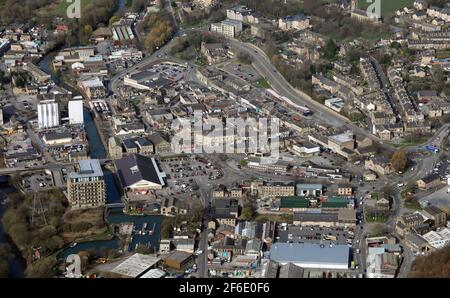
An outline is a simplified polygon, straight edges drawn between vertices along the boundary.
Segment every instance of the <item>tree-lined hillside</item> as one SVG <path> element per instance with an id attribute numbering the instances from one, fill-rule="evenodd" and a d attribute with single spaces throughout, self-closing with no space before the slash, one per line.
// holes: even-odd
<path id="1" fill-rule="evenodd" d="M 444 248 L 424 257 L 418 257 L 413 263 L 408 277 L 415 278 L 450 278 L 450 245 Z"/>
<path id="2" fill-rule="evenodd" d="M 29 21 L 36 16 L 36 11 L 43 7 L 47 6 L 53 3 L 56 0 L 7 0 L 3 1 L 0 1 L 0 24 L 5 25 L 10 24 L 14 22 L 24 22 Z"/>

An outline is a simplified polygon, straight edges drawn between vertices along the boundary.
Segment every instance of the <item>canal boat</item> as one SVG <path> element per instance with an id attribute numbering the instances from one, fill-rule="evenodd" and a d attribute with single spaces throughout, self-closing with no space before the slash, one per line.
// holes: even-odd
<path id="1" fill-rule="evenodd" d="M 155 230 L 156 224 L 155 222 L 152 228 L 149 232 L 149 235 L 153 235 Z"/>

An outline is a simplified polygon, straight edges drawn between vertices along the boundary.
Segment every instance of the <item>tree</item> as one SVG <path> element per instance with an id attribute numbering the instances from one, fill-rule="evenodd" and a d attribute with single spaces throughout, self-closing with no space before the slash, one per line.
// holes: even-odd
<path id="1" fill-rule="evenodd" d="M 405 151 L 401 149 L 400 149 L 395 152 L 394 153 L 391 158 L 391 166 L 398 172 L 404 171 L 407 165 L 407 155 Z"/>
<path id="2" fill-rule="evenodd" d="M 144 43 L 147 50 L 152 53 L 156 50 L 154 49 L 161 47 L 168 39 L 172 34 L 174 30 L 173 25 L 166 15 L 162 14 L 151 14 L 147 20 L 147 26 L 152 29 L 147 35 Z"/>
<path id="3" fill-rule="evenodd" d="M 10 273 L 8 260 L 6 258 L 0 257 L 0 278 L 8 278 Z"/>
<path id="4" fill-rule="evenodd" d="M 202 206 L 199 206 L 195 208 L 189 213 L 191 213 L 189 217 L 189 222 L 195 223 L 196 224 L 201 221 L 203 217 L 204 211 Z"/>
<path id="5" fill-rule="evenodd" d="M 324 48 L 323 57 L 327 59 L 332 60 L 336 58 L 338 47 L 334 41 L 334 40 L 330 38 L 326 43 Z"/>
<path id="6" fill-rule="evenodd" d="M 376 224 L 372 229 L 371 233 L 370 234 L 372 237 L 383 236 L 388 232 L 388 229 L 386 225 L 384 224 Z"/>
<path id="7" fill-rule="evenodd" d="M 264 50 L 268 57 L 273 57 L 273 56 L 278 54 L 278 49 L 274 40 L 272 39 L 268 39 L 265 44 L 265 46 Z"/>
<path id="8" fill-rule="evenodd" d="M 2 223 L 6 232 L 7 232 L 13 241 L 18 247 L 23 247 L 29 244 L 30 238 L 30 234 L 27 226 L 26 215 L 26 207 L 20 206 L 16 208 L 9 208 L 5 213 L 2 219 Z"/>
<path id="9" fill-rule="evenodd" d="M 9 277 L 9 272 L 10 274 L 9 267 L 9 261 L 12 256 L 10 244 L 6 244 L 0 243 L 0 278 L 5 278 Z"/>
<path id="10" fill-rule="evenodd" d="M 250 206 L 246 206 L 245 208 L 244 206 L 241 216 L 242 219 L 248 221 L 252 219 L 254 214 L 254 211 L 252 207 Z"/>
<path id="11" fill-rule="evenodd" d="M 63 247 L 64 243 L 63 239 L 59 236 L 55 235 L 48 239 L 45 243 L 45 247 L 51 251 L 55 251 Z"/>
<path id="12" fill-rule="evenodd" d="M 161 237 L 162 239 L 166 238 L 170 238 L 172 234 L 173 230 L 173 219 L 168 217 L 164 217 L 164 218 L 161 225 Z"/>
<path id="13" fill-rule="evenodd" d="M 26 272 L 26 276 L 32 278 L 49 278 L 54 277 L 54 275 L 53 268 L 56 266 L 57 262 L 55 257 L 47 257 L 38 260 L 32 263 L 27 267 Z"/>
<path id="14" fill-rule="evenodd" d="M 26 79 L 24 77 L 20 76 L 17 78 L 16 78 L 15 82 L 15 86 L 18 88 L 24 88 L 26 84 Z"/>
<path id="15" fill-rule="evenodd" d="M 26 225 L 22 223 L 20 223 L 13 225 L 8 231 L 8 233 L 15 243 L 20 247 L 24 247 L 29 244 L 30 238 L 30 234 Z"/>
<path id="16" fill-rule="evenodd" d="M 119 21 L 121 19 L 117 16 L 112 16 L 109 20 L 109 26 L 111 26 L 115 23 Z"/>
<path id="17" fill-rule="evenodd" d="M 139 12 L 144 9 L 146 2 L 146 0 L 132 0 L 131 10 L 134 12 Z"/>
<path id="18" fill-rule="evenodd" d="M 427 256 L 420 256 L 415 259 L 411 266 L 411 269 L 408 275 L 409 278 L 446 278 L 450 277 L 450 246 L 447 246 L 434 252 Z"/>
<path id="19" fill-rule="evenodd" d="M 304 1 L 303 7 L 304 5 L 304 12 L 309 15 L 312 15 L 316 9 L 320 6 L 321 6 L 321 1 L 313 0 L 304 0 L 303 3 Z"/>
<path id="20" fill-rule="evenodd" d="M 89 25 L 85 25 L 84 28 L 84 32 L 87 36 L 88 35 L 92 34 L 93 30 L 92 26 L 88 24 Z"/>
<path id="21" fill-rule="evenodd" d="M 246 167 L 248 164 L 247 160 L 244 160 L 244 159 L 240 161 L 240 165 L 243 167 Z"/>
<path id="22" fill-rule="evenodd" d="M 249 54 L 242 52 L 238 52 L 237 57 L 240 62 L 246 64 L 252 64 L 253 60 L 251 56 Z"/>

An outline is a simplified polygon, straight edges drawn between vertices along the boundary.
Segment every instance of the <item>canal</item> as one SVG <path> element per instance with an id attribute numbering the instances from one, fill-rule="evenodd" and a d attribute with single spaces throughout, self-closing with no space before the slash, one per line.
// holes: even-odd
<path id="1" fill-rule="evenodd" d="M 84 117 L 85 130 L 86 130 L 89 143 L 89 157 L 96 159 L 103 159 L 107 157 L 107 154 L 95 123 L 91 112 L 88 108 L 84 107 L 83 111 Z"/>
<path id="2" fill-rule="evenodd" d="M 113 208 L 108 211 L 106 219 L 107 223 L 117 225 L 126 222 L 131 222 L 134 224 L 136 231 L 140 231 L 146 223 L 148 230 L 154 230 L 152 236 L 148 233 L 144 234 L 135 233 L 131 244 L 129 248 L 132 252 L 136 248 L 138 244 L 144 245 L 159 250 L 159 245 L 162 217 L 158 215 L 140 216 L 133 216 L 124 214 L 121 208 Z M 83 111 L 85 127 L 89 143 L 89 154 L 91 158 L 102 159 L 107 158 L 107 153 L 99 134 L 91 111 L 85 106 Z M 85 251 L 98 252 L 103 249 L 114 249 L 119 250 L 119 239 L 116 235 L 112 240 L 94 241 L 80 243 L 73 247 L 69 247 L 61 252 L 57 257 L 64 258 L 71 254 L 75 254 L 81 251 Z M 52 68 L 52 61 L 56 53 L 50 53 L 38 62 L 38 67 L 45 72 L 51 75 L 52 80 L 61 87 L 71 92 L 73 96 L 81 95 L 78 91 L 67 84 L 56 75 Z M 121 203 L 121 195 L 113 173 L 108 170 L 104 170 L 107 196 L 107 203 Z M 123 11 L 125 7 L 125 0 L 118 0 L 118 10 Z M 0 236 L 2 231 L 0 226 Z"/>
<path id="3" fill-rule="evenodd" d="M 89 143 L 89 147 L 90 151 L 89 153 L 90 157 L 98 159 L 103 159 L 107 157 L 106 151 L 102 142 L 91 112 L 86 106 L 83 110 L 85 127 Z M 52 61 L 56 53 L 49 53 L 38 63 L 38 67 L 45 72 L 51 75 L 52 80 L 59 86 L 71 92 L 73 96 L 81 95 L 77 90 L 60 79 L 54 72 L 52 68 Z"/>
<path id="4" fill-rule="evenodd" d="M 143 235 L 135 233 L 132 239 L 133 239 L 128 251 L 134 251 L 138 244 L 153 248 L 158 251 L 159 247 L 160 235 L 162 217 L 158 215 L 140 216 L 133 216 L 124 214 L 121 208 L 114 208 L 109 211 L 106 219 L 109 224 L 120 225 L 118 224 L 127 222 L 134 224 L 136 231 L 142 230 L 144 225 L 147 224 L 147 230 L 154 230 L 153 236 L 148 234 Z M 112 240 L 94 241 L 79 243 L 74 247 L 70 247 L 64 250 L 58 257 L 61 258 L 65 258 L 71 254 L 76 254 L 81 251 L 89 251 L 94 253 L 98 253 L 103 249 L 111 249 L 120 250 L 119 243 L 119 239 L 116 235 Z"/>

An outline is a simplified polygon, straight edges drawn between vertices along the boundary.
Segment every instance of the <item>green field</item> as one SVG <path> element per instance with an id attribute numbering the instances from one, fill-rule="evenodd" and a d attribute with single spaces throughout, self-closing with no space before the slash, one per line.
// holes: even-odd
<path id="1" fill-rule="evenodd" d="M 55 5 L 54 12 L 51 14 L 55 15 L 62 16 L 66 14 L 66 11 L 70 4 L 72 3 L 69 3 L 65 0 L 58 0 L 56 4 Z M 94 0 L 81 0 L 81 7 L 83 10 L 83 7 L 91 3 Z"/>
<path id="2" fill-rule="evenodd" d="M 255 82 L 254 83 L 255 86 L 259 88 L 267 89 L 271 88 L 271 86 L 269 82 L 264 78 L 261 78 Z"/>
<path id="3" fill-rule="evenodd" d="M 383 17 L 387 17 L 392 16 L 395 12 L 395 11 L 404 7 L 412 7 L 414 0 L 380 0 L 381 2 L 381 13 Z M 358 7 L 362 9 L 366 8 L 372 3 L 368 3 L 367 0 L 358 0 Z"/>
<path id="4" fill-rule="evenodd" d="M 371 199 L 378 200 L 379 198 L 379 193 L 378 192 L 374 192 L 372 193 L 371 194 Z"/>

